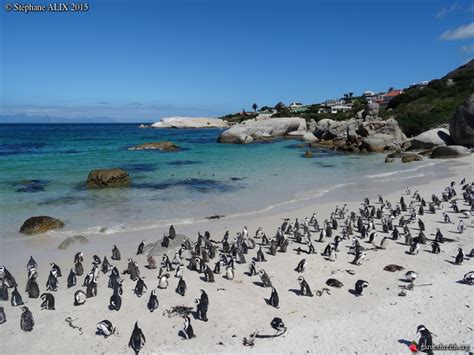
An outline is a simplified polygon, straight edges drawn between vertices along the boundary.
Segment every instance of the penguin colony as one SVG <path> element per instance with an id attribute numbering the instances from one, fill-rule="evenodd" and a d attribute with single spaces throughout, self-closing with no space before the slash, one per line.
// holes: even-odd
<path id="1" fill-rule="evenodd" d="M 131 288 L 138 299 L 148 294 L 147 310 L 154 313 L 160 306 L 160 291 L 175 285 L 175 292 L 182 296 L 189 292 L 200 296 L 195 299 L 195 311 L 183 316 L 183 325 L 178 334 L 184 341 L 196 337 L 192 325 L 191 314 L 196 321 L 207 322 L 210 300 L 205 290 L 206 284 L 216 282 L 216 275 L 221 275 L 223 282 L 232 281 L 236 276 L 243 277 L 240 265 L 248 263 L 248 271 L 244 273 L 248 278 L 259 277 L 261 287 L 269 289 L 269 298 L 264 300 L 271 307 L 278 309 L 280 305 L 278 285 L 274 285 L 264 266 L 268 258 L 280 258 L 286 253 L 294 251 L 299 255 L 303 253 L 307 255 L 296 266 L 293 292 L 299 297 L 314 297 L 311 282 L 311 275 L 305 272 L 309 264 L 318 262 L 315 243 L 324 243 L 321 255 L 324 261 L 337 262 L 337 254 L 348 250 L 354 266 L 370 261 L 369 253 L 390 248 L 390 243 L 403 237 L 407 248 L 406 253 L 416 258 L 422 245 L 429 244 L 431 254 L 439 254 L 447 240 L 438 227 L 433 233 L 434 238 L 429 241 L 422 217 L 427 213 L 438 214 L 444 223 L 457 223 L 457 233 L 461 234 L 465 232 L 474 207 L 474 183 L 466 184 L 464 178 L 458 186 L 453 182 L 443 190 L 440 197 L 433 194 L 427 202 L 417 191 L 412 195 L 407 187 L 406 195 L 393 204 L 379 196 L 378 202 L 371 204 L 369 199 L 365 198 L 358 212 L 349 212 L 346 205 L 341 208 L 337 206 L 328 219 L 319 222 L 315 213 L 301 223 L 297 218 L 293 223 L 286 218 L 272 237 L 268 237 L 262 229 L 258 228 L 253 238 L 246 227 L 234 237 L 227 231 L 220 242 L 212 240 L 209 232 L 198 233 L 197 241 L 193 243 L 186 237 L 171 261 L 167 254 L 163 255 L 160 262 L 150 255 L 145 255 L 146 241 L 141 241 L 135 254 L 138 261 L 128 257 L 126 270 L 120 271 L 117 265 L 122 258 L 119 248 L 114 244 L 109 260 L 93 254 L 91 264 L 86 262 L 84 254 L 79 251 L 74 255 L 65 283 L 59 282 L 63 275 L 60 266 L 51 261 L 47 270 L 42 270 L 32 256 L 26 266 L 27 280 L 24 296 L 15 278 L 5 266 L 0 266 L 0 301 L 9 301 L 12 307 L 21 307 L 20 330 L 27 332 L 33 331 L 35 324 L 33 312 L 56 310 L 54 293 L 63 288 L 80 287 L 71 294 L 71 306 L 87 308 L 87 300 L 96 296 L 98 292 L 98 279 L 101 273 L 106 277 L 109 291 L 101 288 L 100 292 L 111 292 L 108 310 L 118 312 L 121 308 L 125 282 L 127 293 Z M 146 344 L 146 337 L 137 320 L 133 326 L 128 346 L 137 355 Z M 116 328 L 108 319 L 97 322 L 96 334 L 106 338 L 116 333 Z M 359 278 L 348 291 L 357 297 L 364 295 L 370 287 L 370 282 Z M 419 325 L 417 331 L 421 336 L 419 344 L 432 345 L 431 332 L 423 325 Z M 458 253 L 453 256 L 453 265 L 461 265 L 470 257 L 474 257 L 474 249 L 466 256 L 462 248 L 458 248 Z M 188 290 L 185 279 L 198 276 L 204 282 L 201 290 Z M 160 244 L 166 249 L 177 235 L 172 225 Z M 404 280 L 413 286 L 420 275 L 411 269 L 405 273 Z M 156 270 L 156 279 L 142 277 L 139 266 Z M 460 281 L 468 285 L 474 285 L 474 270 L 464 275 Z M 329 278 L 325 284 L 336 289 L 344 286 L 338 279 Z M 0 324 L 7 322 L 8 309 L 0 307 Z M 399 265 L 387 265 L 384 270 L 392 272 L 404 270 Z M 41 302 L 37 304 L 32 300 L 31 309 L 25 305 L 25 295 L 29 299 L 39 298 Z M 39 282 L 39 270 L 45 275 L 46 282 Z M 149 289 L 152 284 L 157 286 Z"/>

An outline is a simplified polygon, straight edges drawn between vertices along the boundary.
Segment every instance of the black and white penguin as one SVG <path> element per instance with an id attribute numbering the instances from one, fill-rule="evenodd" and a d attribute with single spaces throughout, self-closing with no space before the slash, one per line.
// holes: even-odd
<path id="1" fill-rule="evenodd" d="M 377 231 L 376 233 L 375 231 L 371 233 L 369 237 L 369 241 L 367 242 L 372 243 L 373 243 L 375 238 L 377 237 Z"/>
<path id="2" fill-rule="evenodd" d="M 76 253 L 74 257 L 74 263 L 82 263 L 83 261 L 83 253 L 84 252 L 80 251 Z"/>
<path id="3" fill-rule="evenodd" d="M 204 280 L 207 282 L 215 282 L 214 274 L 210 267 L 207 265 L 206 264 L 206 269 L 204 271 Z"/>
<path id="4" fill-rule="evenodd" d="M 180 334 L 183 338 L 184 339 L 188 339 L 188 340 L 193 338 L 197 335 L 194 335 L 194 330 L 191 324 L 191 320 L 188 316 L 184 316 L 184 321 L 183 328 L 180 332 Z"/>
<path id="5" fill-rule="evenodd" d="M 408 253 L 412 255 L 417 255 L 419 252 L 420 247 L 419 243 L 415 242 L 413 242 L 410 247 Z"/>
<path id="6" fill-rule="evenodd" d="M 279 296 L 275 288 L 273 286 L 272 288 L 271 295 L 268 303 L 272 306 L 276 308 L 279 308 Z"/>
<path id="7" fill-rule="evenodd" d="M 1 324 L 5 323 L 7 319 L 6 320 L 6 315 L 4 309 L 4 307 L 0 307 L 0 324 Z"/>
<path id="8" fill-rule="evenodd" d="M 55 310 L 55 300 L 54 296 L 50 293 L 43 293 L 41 296 L 42 303 L 41 304 L 41 309 L 51 310 Z"/>
<path id="9" fill-rule="evenodd" d="M 183 272 L 184 266 L 182 265 L 178 265 L 177 269 L 176 267 L 175 275 L 173 275 L 177 278 L 180 278 L 183 274 Z"/>
<path id="10" fill-rule="evenodd" d="M 29 278 L 27 281 L 25 292 L 27 293 L 29 298 L 38 298 L 40 293 L 38 284 L 35 278 Z"/>
<path id="11" fill-rule="evenodd" d="M 431 348 L 433 344 L 432 337 L 432 333 L 423 325 L 419 325 L 417 328 L 417 333 L 420 333 L 420 338 L 418 342 L 418 349 L 423 352 L 425 352 L 429 354 L 433 354 L 433 352 Z"/>
<path id="12" fill-rule="evenodd" d="M 227 280 L 233 280 L 234 278 L 234 270 L 232 266 L 227 266 L 226 269 L 226 275 L 225 275 Z"/>
<path id="13" fill-rule="evenodd" d="M 266 260 L 263 252 L 261 247 L 260 247 L 257 252 L 257 254 L 256 261 L 259 262 L 266 262 Z"/>
<path id="14" fill-rule="evenodd" d="M 29 271 L 34 268 L 35 269 L 36 269 L 38 265 L 37 264 L 37 263 L 33 257 L 31 255 L 30 258 L 27 264 L 27 271 Z"/>
<path id="15" fill-rule="evenodd" d="M 366 252 L 362 250 L 356 250 L 355 256 L 352 262 L 355 265 L 361 265 L 362 261 L 366 256 Z"/>
<path id="16" fill-rule="evenodd" d="M 108 260 L 106 256 L 104 256 L 104 258 L 102 262 L 101 271 L 105 274 L 109 272 L 112 268 L 112 266 Z"/>
<path id="17" fill-rule="evenodd" d="M 15 279 L 12 275 L 7 269 L 6 267 L 2 266 L 0 266 L 0 282 L 1 280 L 3 285 L 4 284 L 9 288 L 17 287 L 18 285 Z"/>
<path id="18" fill-rule="evenodd" d="M 115 328 L 112 323 L 108 320 L 104 320 L 100 322 L 99 322 L 96 327 L 97 332 L 96 333 L 97 335 L 104 336 L 104 338 L 106 338 L 111 335 L 115 333 Z"/>
<path id="19" fill-rule="evenodd" d="M 141 297 L 146 289 L 147 289 L 147 287 L 145 283 L 142 278 L 139 277 L 135 286 L 134 293 L 139 297 Z"/>
<path id="20" fill-rule="evenodd" d="M 33 316 L 30 310 L 25 306 L 21 307 L 22 311 L 20 322 L 20 329 L 24 331 L 32 331 L 35 324 Z"/>
<path id="21" fill-rule="evenodd" d="M 205 322 L 208 322 L 207 313 L 209 305 L 209 301 L 207 293 L 203 290 L 201 288 L 201 296 L 200 298 L 195 300 L 196 305 L 196 318 Z"/>
<path id="22" fill-rule="evenodd" d="M 77 306 L 85 304 L 86 300 L 86 294 L 81 290 L 77 290 L 74 295 L 74 306 Z"/>
<path id="23" fill-rule="evenodd" d="M 431 244 L 432 248 L 432 252 L 433 254 L 437 254 L 440 253 L 441 249 L 440 251 L 440 246 L 438 242 L 434 241 Z"/>
<path id="24" fill-rule="evenodd" d="M 86 292 L 86 297 L 89 298 L 97 296 L 97 279 L 93 277 L 87 285 Z"/>
<path id="25" fill-rule="evenodd" d="M 302 259 L 298 264 L 295 270 L 296 271 L 299 273 L 303 273 L 305 270 L 307 263 L 306 259 Z"/>
<path id="26" fill-rule="evenodd" d="M 93 264 L 99 265 L 101 264 L 101 260 L 99 256 L 97 255 L 93 255 Z"/>
<path id="27" fill-rule="evenodd" d="M 151 312 L 155 311 L 159 306 L 159 302 L 156 295 L 156 289 L 153 289 L 150 295 L 147 305 L 148 310 Z"/>
<path id="28" fill-rule="evenodd" d="M 161 243 L 161 246 L 165 248 L 168 248 L 169 244 L 169 237 L 166 235 L 164 235 Z"/>
<path id="29" fill-rule="evenodd" d="M 16 306 L 23 305 L 24 304 L 21 296 L 18 290 L 17 291 L 17 287 L 15 287 L 11 295 L 11 304 L 12 306 Z"/>
<path id="30" fill-rule="evenodd" d="M 79 263 L 75 263 L 74 268 L 74 273 L 78 276 L 82 276 L 84 274 L 84 270 L 83 266 L 81 262 L 77 262 Z"/>
<path id="31" fill-rule="evenodd" d="M 458 248 L 458 254 L 456 255 L 455 262 L 456 265 L 461 265 L 464 260 L 464 254 L 462 248 Z"/>
<path id="32" fill-rule="evenodd" d="M 388 240 L 390 240 L 386 237 L 383 237 L 380 243 L 380 249 L 386 249 L 388 244 Z"/>
<path id="33" fill-rule="evenodd" d="M 256 268 L 256 264 L 254 260 L 252 260 L 252 261 L 249 265 L 249 276 L 255 276 L 257 273 Z"/>
<path id="34" fill-rule="evenodd" d="M 51 272 L 56 276 L 54 277 L 62 277 L 61 269 L 60 268 L 57 264 L 53 263 L 50 263 L 51 268 Z"/>
<path id="35" fill-rule="evenodd" d="M 77 282 L 76 275 L 76 274 L 72 268 L 71 269 L 67 279 L 67 286 L 68 288 L 76 286 L 76 280 Z"/>
<path id="36" fill-rule="evenodd" d="M 145 245 L 145 241 L 143 239 L 140 244 L 138 246 L 136 255 L 140 255 L 143 254 L 144 249 Z"/>
<path id="37" fill-rule="evenodd" d="M 272 283 L 269 276 L 268 275 L 265 270 L 262 269 L 258 271 L 258 273 L 260 277 L 263 287 L 272 287 Z"/>
<path id="38" fill-rule="evenodd" d="M 424 222 L 420 219 L 418 219 L 418 224 L 419 228 L 421 231 L 425 231 L 425 226 Z"/>
<path id="39" fill-rule="evenodd" d="M 119 289 L 115 289 L 109 301 L 109 307 L 108 305 L 109 310 L 113 310 L 118 311 L 121 309 L 122 301 L 122 299 L 118 290 Z"/>
<path id="40" fill-rule="evenodd" d="M 298 279 L 297 279 L 300 285 L 300 295 L 306 296 L 313 297 L 313 295 L 309 286 L 305 279 L 304 280 L 303 276 L 299 276 Z"/>
<path id="41" fill-rule="evenodd" d="M 474 271 L 469 271 L 471 272 L 466 273 L 463 278 L 464 283 L 471 285 L 473 285 L 474 283 Z"/>
<path id="42" fill-rule="evenodd" d="M 129 341 L 129 348 L 133 349 L 135 353 L 135 355 L 138 355 L 140 351 L 144 346 L 146 342 L 146 341 L 145 337 L 142 331 L 138 326 L 138 322 L 136 322 Z"/>
<path id="43" fill-rule="evenodd" d="M 417 273 L 414 271 L 408 271 L 407 273 L 406 271 L 405 278 L 406 280 L 413 284 L 417 277 L 418 277 L 418 273 Z"/>
<path id="44" fill-rule="evenodd" d="M 168 286 L 169 285 L 168 280 L 170 276 L 171 275 L 167 273 L 158 276 L 159 280 L 158 288 L 162 289 L 166 289 Z"/>
<path id="45" fill-rule="evenodd" d="M 358 296 L 362 296 L 363 289 L 367 287 L 368 287 L 368 282 L 363 280 L 358 280 L 355 285 L 355 295 Z"/>
<path id="46" fill-rule="evenodd" d="M 183 278 L 182 276 L 179 280 L 175 291 L 182 296 L 185 296 L 186 291 L 187 287 L 186 283 Z"/>
<path id="47" fill-rule="evenodd" d="M 114 260 L 121 260 L 121 254 L 117 246 L 115 245 L 114 245 L 112 250 L 112 254 L 111 259 Z"/>
<path id="48" fill-rule="evenodd" d="M 173 225 L 171 225 L 169 229 L 169 230 L 168 234 L 170 239 L 175 239 L 176 237 L 176 233 L 175 229 Z"/>

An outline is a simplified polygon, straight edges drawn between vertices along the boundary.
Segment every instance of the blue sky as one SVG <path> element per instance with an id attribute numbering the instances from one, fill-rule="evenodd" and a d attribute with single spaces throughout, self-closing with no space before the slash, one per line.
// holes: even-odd
<path id="1" fill-rule="evenodd" d="M 0 120 L 15 114 L 71 118 L 78 120 L 84 117 L 105 117 L 124 121 L 147 122 L 171 115 L 214 116 L 250 108 L 253 102 L 261 105 L 273 105 L 279 101 L 311 103 L 339 96 L 346 92 L 360 93 L 365 90 L 383 91 L 390 87 L 405 87 L 412 83 L 439 77 L 469 60 L 474 54 L 474 1 L 405 0 L 315 1 L 226 0 L 122 1 L 90 1 L 88 13 L 31 13 L 5 12 L 3 0 L 0 12 L 1 57 L 0 68 Z M 34 4 L 48 3 L 43 1 L 29 1 Z"/>

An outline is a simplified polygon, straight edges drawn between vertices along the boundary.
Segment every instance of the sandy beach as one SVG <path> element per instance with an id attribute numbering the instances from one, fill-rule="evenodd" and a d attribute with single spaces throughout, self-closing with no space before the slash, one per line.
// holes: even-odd
<path id="1" fill-rule="evenodd" d="M 459 246 L 468 255 L 472 248 L 473 218 L 463 218 L 467 229 L 461 235 L 456 228 L 461 215 L 449 212 L 453 224 L 443 224 L 441 210 L 433 214 L 427 213 L 420 217 L 426 225 L 426 236 L 432 240 L 437 227 L 452 242 L 441 243 L 441 254 L 432 254 L 430 244 L 422 245 L 418 255 L 409 255 L 402 235 L 398 241 L 389 240 L 386 250 L 376 249 L 365 240 L 360 240 L 361 245 L 368 249 L 366 258 L 359 267 L 352 264 L 353 255 L 347 253 L 352 239 L 342 241 L 335 263 L 320 255 L 332 239 L 325 237 L 323 243 L 316 242 L 320 233 L 311 233 L 316 255 L 298 254 L 294 250 L 300 246 L 306 250 L 306 246 L 291 242 L 286 253 L 266 254 L 267 263 L 256 263 L 257 269 L 265 269 L 280 297 L 279 310 L 266 304 L 272 289 L 260 287 L 260 277 L 246 275 L 248 264 L 259 248 L 249 250 L 246 264 L 237 264 L 233 282 L 223 278 L 225 272 L 215 276 L 215 283 L 205 283 L 197 272 L 185 269 L 184 278 L 188 287 L 184 297 L 174 292 L 178 279 L 171 276 L 169 288 L 156 290 L 160 306 L 151 314 L 146 306 L 151 290 L 158 285 L 158 270 L 146 269 L 146 255 L 135 255 L 139 242 L 155 243 L 168 229 L 91 236 L 89 243 L 64 250 L 56 249 L 61 241 L 52 233 L 2 242 L 1 263 L 6 266 L 16 279 L 25 304 L 33 313 L 36 325 L 31 333 L 19 330 L 21 307 L 12 307 L 9 302 L 2 302 L 8 321 L 0 326 L 2 354 L 26 354 L 133 353 L 127 344 L 136 320 L 148 340 L 141 353 L 319 353 L 386 354 L 409 353 L 408 344 L 419 337 L 416 333 L 417 326 L 422 323 L 435 334 L 434 343 L 474 345 L 472 287 L 461 282 L 463 275 L 472 270 L 472 261 L 467 257 L 461 265 L 453 265 Z M 473 179 L 474 158 L 470 156 L 458 160 L 446 178 L 410 185 L 411 195 L 405 193 L 406 181 L 392 181 L 393 193 L 385 194 L 382 190 L 368 195 L 362 194 L 354 201 L 339 200 L 312 204 L 303 208 L 295 206 L 283 212 L 273 210 L 253 216 L 244 216 L 214 220 L 176 227 L 177 233 L 187 235 L 194 243 L 198 232 L 210 231 L 212 240 L 220 241 L 226 230 L 230 231 L 230 241 L 246 224 L 251 237 L 260 226 L 268 237 L 273 237 L 283 218 L 303 220 L 315 213 L 321 226 L 338 204 L 341 208 L 346 202 L 349 211 L 358 212 L 364 197 L 368 197 L 372 205 L 378 207 L 378 193 L 395 206 L 403 194 L 408 205 L 415 190 L 428 202 L 433 194 L 440 196 L 450 182 L 455 181 L 459 208 L 467 208 L 462 199 L 460 182 L 464 177 L 468 183 Z M 118 312 L 107 309 L 112 290 L 107 287 L 108 275 L 100 273 L 98 281 L 98 296 L 88 299 L 83 306 L 73 306 L 73 295 L 81 286 L 85 275 L 77 278 L 77 286 L 67 289 L 66 280 L 76 252 L 83 251 L 85 274 L 90 270 L 93 254 L 110 259 L 113 244 L 121 250 L 123 260 L 113 263 L 121 271 L 126 269 L 128 256 L 137 261 L 148 291 L 140 298 L 133 294 L 135 283 L 125 274 L 122 309 Z M 59 280 L 59 289 L 55 293 L 56 311 L 40 310 L 41 299 L 29 299 L 24 291 L 27 278 L 26 265 L 31 254 L 38 263 L 40 293 L 44 292 L 51 261 L 61 266 L 63 276 Z M 183 324 L 181 317 L 168 317 L 165 311 L 177 305 L 195 307 L 194 300 L 200 296 L 200 289 L 204 289 L 209 296 L 208 322 L 191 319 L 196 337 L 190 340 L 183 340 L 177 335 Z M 280 317 L 288 328 L 285 335 L 272 339 L 256 339 L 253 347 L 242 346 L 242 339 L 254 332 L 274 334 L 269 324 L 274 317 Z M 313 292 L 328 288 L 329 294 L 323 291 L 321 296 L 307 297 L 299 296 L 298 274 L 294 269 L 303 257 L 309 263 L 303 274 Z M 419 275 L 414 288 L 403 297 L 398 296 L 407 270 L 415 270 Z M 105 339 L 95 334 L 96 324 L 106 318 L 116 326 L 116 333 Z M 369 282 L 362 297 L 355 297 L 352 291 L 358 278 Z M 383 270 L 387 264 L 400 264 L 406 270 L 391 273 Z M 344 284 L 342 288 L 328 287 L 325 283 L 328 278 L 336 278 Z M 380 220 L 376 220 L 377 237 L 374 244 L 379 245 L 382 237 L 390 235 L 381 232 Z M 409 225 L 413 236 L 418 235 L 418 226 L 414 223 Z M 340 235 L 343 221 L 338 219 L 339 228 L 332 236 Z M 447 202 L 442 202 L 443 211 L 452 211 Z M 172 259 L 175 249 L 171 248 L 165 252 Z M 74 329 L 65 320 L 68 316 L 73 320 Z M 358 195 L 358 188 L 355 184 L 351 195 Z M 213 268 L 216 259 L 209 264 Z"/>

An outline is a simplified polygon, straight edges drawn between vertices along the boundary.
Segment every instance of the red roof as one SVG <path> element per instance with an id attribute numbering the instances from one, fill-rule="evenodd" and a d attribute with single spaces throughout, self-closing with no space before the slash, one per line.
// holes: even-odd
<path id="1" fill-rule="evenodd" d="M 384 95 L 384 96 L 393 97 L 400 95 L 402 92 L 402 90 L 394 90 L 389 92 L 385 94 Z"/>

